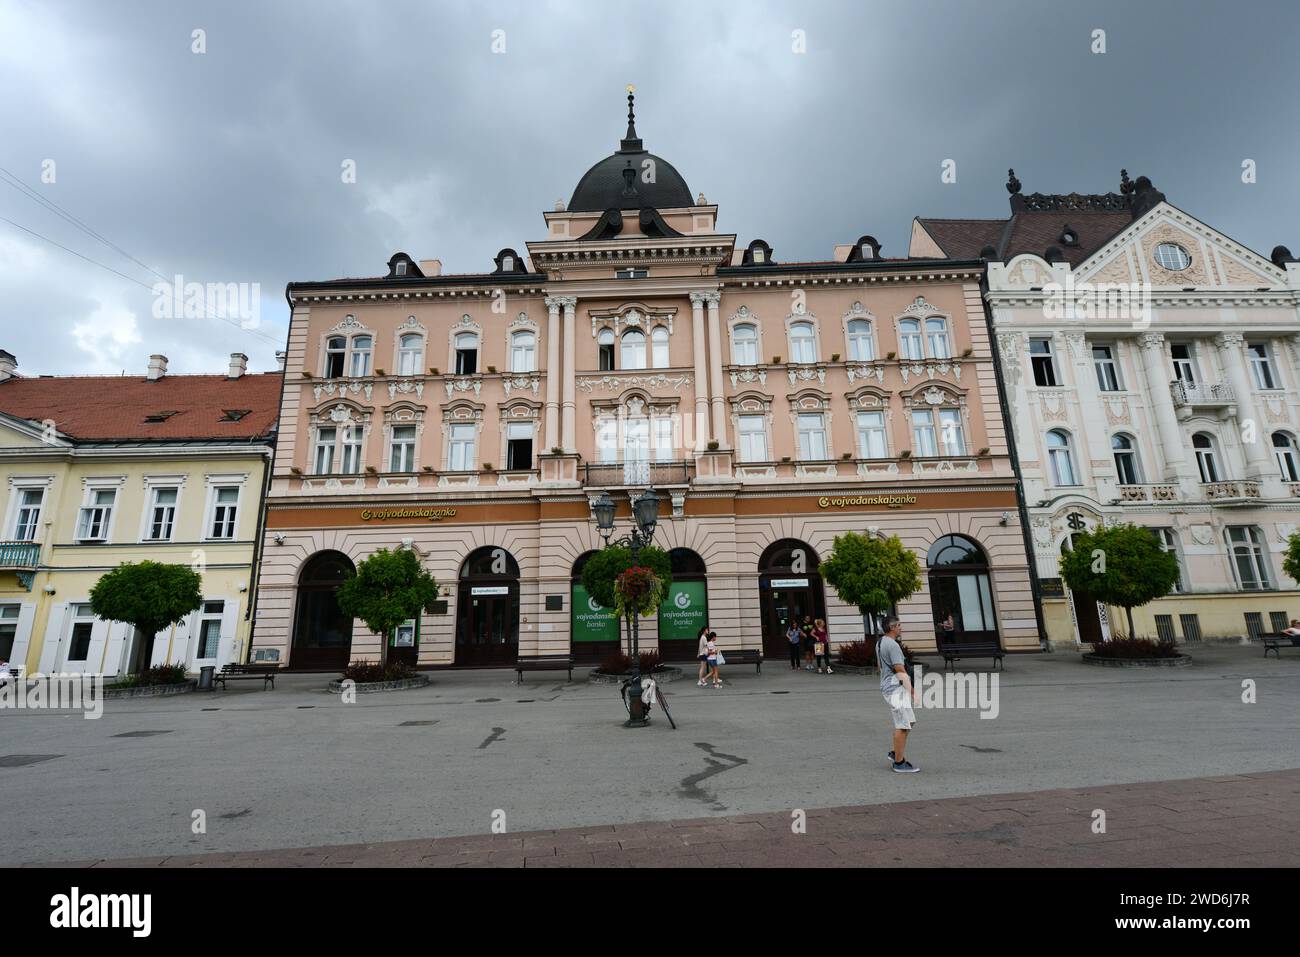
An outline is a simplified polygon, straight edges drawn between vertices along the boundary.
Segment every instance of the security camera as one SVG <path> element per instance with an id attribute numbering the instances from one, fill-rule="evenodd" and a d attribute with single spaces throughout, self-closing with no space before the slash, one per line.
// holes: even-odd
<path id="1" fill-rule="evenodd" d="M 272 534 L 273 540 L 276 545 L 283 545 L 285 540 L 285 534 L 277 532 Z"/>

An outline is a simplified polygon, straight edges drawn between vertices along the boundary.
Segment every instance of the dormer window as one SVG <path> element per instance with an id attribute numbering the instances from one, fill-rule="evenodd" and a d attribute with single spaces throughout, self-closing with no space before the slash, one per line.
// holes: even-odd
<path id="1" fill-rule="evenodd" d="M 144 421 L 147 423 L 160 423 L 164 422 L 169 418 L 179 413 L 174 410 L 167 410 L 147 415 Z"/>
<path id="2" fill-rule="evenodd" d="M 515 261 L 513 256 L 507 255 L 502 258 L 501 267 L 503 271 L 513 271 L 515 267 Z"/>
<path id="3" fill-rule="evenodd" d="M 252 410 L 242 409 L 227 409 L 223 411 L 223 415 L 220 421 L 225 422 L 237 422 L 243 419 Z"/>
<path id="4" fill-rule="evenodd" d="M 1072 227 L 1067 224 L 1058 238 L 1059 243 L 1067 247 L 1074 247 L 1078 246 L 1078 234 Z"/>
<path id="5" fill-rule="evenodd" d="M 860 246 L 861 257 L 865 260 L 874 258 L 874 251 L 869 243 L 864 242 Z"/>
<path id="6" fill-rule="evenodd" d="M 755 263 L 761 263 L 765 262 L 765 251 L 759 247 L 753 250 L 752 256 Z"/>
<path id="7" fill-rule="evenodd" d="M 407 273 L 407 262 L 403 260 L 399 260 L 395 265 L 395 274 L 399 276 L 405 276 Z"/>

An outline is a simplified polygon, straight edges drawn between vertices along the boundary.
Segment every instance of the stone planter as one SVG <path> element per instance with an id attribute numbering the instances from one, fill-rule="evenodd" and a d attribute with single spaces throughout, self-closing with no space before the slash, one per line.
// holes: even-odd
<path id="1" fill-rule="evenodd" d="M 599 673 L 595 668 L 588 675 L 589 682 L 593 684 L 609 684 L 620 685 L 631 675 L 627 674 L 616 675 Z M 658 683 L 670 683 L 683 677 L 682 669 L 671 666 L 664 666 L 650 675 Z"/>
<path id="2" fill-rule="evenodd" d="M 1123 668 L 1182 667 L 1192 664 L 1192 657 L 1182 654 L 1169 658 L 1108 658 L 1086 653 L 1081 656 L 1084 663 L 1097 666 Z"/>
<path id="3" fill-rule="evenodd" d="M 877 675 L 877 669 L 873 666 L 858 666 L 846 664 L 842 662 L 836 661 L 831 665 L 834 672 L 867 676 Z"/>
<path id="4" fill-rule="evenodd" d="M 181 683 L 162 685 L 151 685 L 121 688 L 105 687 L 103 694 L 104 699 L 164 696 L 193 692 L 197 686 L 197 679 L 191 679 Z"/>
<path id="5" fill-rule="evenodd" d="M 354 683 L 353 688 L 358 693 L 369 693 L 402 690 L 427 686 L 430 682 L 430 678 L 426 675 L 418 675 L 411 678 L 391 681 Z M 343 693 L 343 679 L 338 679 L 329 683 L 328 690 L 333 693 Z"/>

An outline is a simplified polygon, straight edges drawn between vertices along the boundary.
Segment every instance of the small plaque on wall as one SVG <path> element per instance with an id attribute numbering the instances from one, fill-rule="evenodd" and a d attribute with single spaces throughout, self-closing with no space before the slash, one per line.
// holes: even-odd
<path id="1" fill-rule="evenodd" d="M 546 598 L 545 607 L 547 611 L 563 611 L 563 595 L 548 595 Z"/>
<path id="2" fill-rule="evenodd" d="M 1041 578 L 1039 582 L 1041 596 L 1045 598 L 1062 598 L 1066 596 L 1062 579 L 1058 577 L 1051 577 L 1049 578 Z"/>
<path id="3" fill-rule="evenodd" d="M 433 602 L 429 609 L 429 613 L 435 615 L 444 615 L 448 614 L 448 600 L 439 600 L 434 602 Z"/>

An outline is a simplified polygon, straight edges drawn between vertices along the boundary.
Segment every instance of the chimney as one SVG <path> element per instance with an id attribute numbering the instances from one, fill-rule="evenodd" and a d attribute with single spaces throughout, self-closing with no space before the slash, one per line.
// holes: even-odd
<path id="1" fill-rule="evenodd" d="M 155 354 L 150 356 L 147 374 L 148 381 L 156 381 L 162 379 L 166 374 L 168 360 L 165 355 Z"/>
<path id="2" fill-rule="evenodd" d="M 419 266 L 421 271 L 425 277 L 434 277 L 441 276 L 442 272 L 442 264 L 440 259 L 431 259 L 429 260 L 423 260 L 419 261 Z"/>
<path id="3" fill-rule="evenodd" d="M 242 377 L 247 371 L 247 365 L 248 359 L 247 355 L 240 353 L 231 353 L 227 377 L 229 379 L 237 379 Z"/>
<path id="4" fill-rule="evenodd" d="M 17 377 L 17 364 L 16 357 L 12 354 L 4 350 L 0 350 L 0 381 L 5 381 L 11 378 Z"/>
<path id="5" fill-rule="evenodd" d="M 275 354 L 275 358 L 278 365 L 278 371 L 284 372 L 287 358 L 287 351 L 277 351 Z"/>

